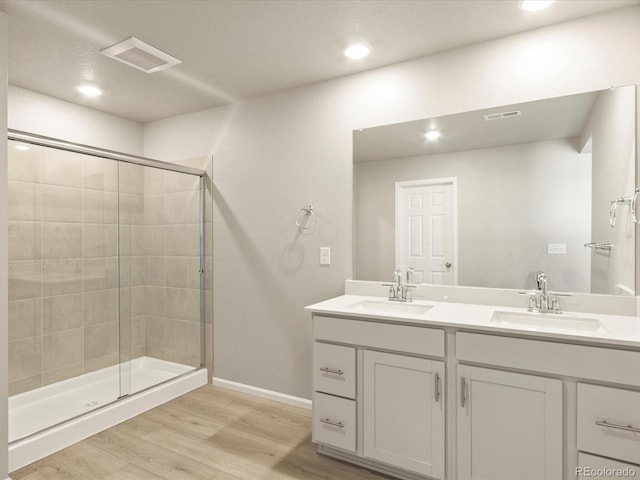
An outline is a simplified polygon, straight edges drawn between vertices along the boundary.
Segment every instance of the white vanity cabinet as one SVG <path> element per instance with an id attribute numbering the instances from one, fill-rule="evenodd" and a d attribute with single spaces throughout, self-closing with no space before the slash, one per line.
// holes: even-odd
<path id="1" fill-rule="evenodd" d="M 461 306 L 435 305 L 426 317 L 424 312 L 399 316 L 400 307 L 386 304 L 377 316 L 343 312 L 330 301 L 312 306 L 314 346 L 314 413 L 313 436 L 321 452 L 405 480 L 559 480 L 591 477 L 616 478 L 640 474 L 640 342 L 622 346 L 605 339 L 502 329 L 478 321 L 479 317 L 492 318 L 487 306 Z M 342 304 L 353 305 L 355 298 L 338 298 Z M 425 305 L 403 307 L 408 313 L 417 311 Z M 635 319 L 619 319 L 633 327 Z"/>
<path id="2" fill-rule="evenodd" d="M 440 329 L 314 315 L 314 363 L 313 440 L 321 445 L 321 452 L 405 479 L 424 478 L 445 479 L 445 400 L 444 330 Z"/>
<path id="3" fill-rule="evenodd" d="M 562 478 L 562 380 L 466 365 L 458 365 L 459 399 L 457 413 L 458 480 L 474 479 L 493 480 L 504 479 L 537 480 Z"/>

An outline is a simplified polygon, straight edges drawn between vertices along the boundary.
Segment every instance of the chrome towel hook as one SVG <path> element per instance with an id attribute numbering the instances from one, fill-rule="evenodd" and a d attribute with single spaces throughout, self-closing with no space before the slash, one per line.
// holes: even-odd
<path id="1" fill-rule="evenodd" d="M 300 232 L 313 228 L 315 225 L 315 214 L 312 206 L 309 205 L 299 209 L 296 214 L 296 226 Z"/>

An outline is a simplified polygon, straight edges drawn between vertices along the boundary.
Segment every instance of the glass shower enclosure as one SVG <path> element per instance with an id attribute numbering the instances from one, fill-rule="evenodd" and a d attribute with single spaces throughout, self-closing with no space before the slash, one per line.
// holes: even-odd
<path id="1" fill-rule="evenodd" d="M 9 441 L 16 441 L 202 367 L 204 362 L 203 257 L 203 174 L 200 170 L 17 132 L 10 130 L 8 185 L 9 221 Z"/>

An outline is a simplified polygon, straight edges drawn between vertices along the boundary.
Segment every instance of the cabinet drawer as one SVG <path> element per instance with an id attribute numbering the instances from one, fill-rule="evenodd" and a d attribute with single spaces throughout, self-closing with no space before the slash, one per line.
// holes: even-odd
<path id="1" fill-rule="evenodd" d="M 354 400 L 351 400 L 324 394 L 318 392 L 314 392 L 313 407 L 313 441 L 326 444 L 335 447 L 352 452 L 356 452 L 356 404 Z"/>
<path id="2" fill-rule="evenodd" d="M 579 452 L 578 459 L 578 467 L 577 478 L 592 477 L 603 479 L 614 479 L 640 477 L 640 466 L 626 463 Z"/>
<path id="3" fill-rule="evenodd" d="M 640 364 L 640 352 L 590 346 L 567 344 L 548 341 L 533 340 L 485 334 L 458 332 L 456 336 L 456 356 L 459 361 L 479 363 L 523 370 L 543 372 L 547 374 L 609 382 L 627 385 L 640 386 L 640 368 L 631 368 Z"/>
<path id="4" fill-rule="evenodd" d="M 396 351 L 438 357 L 444 357 L 444 330 L 432 328 L 397 324 L 329 317 L 314 315 L 313 320 L 313 329 L 314 339 Z"/>
<path id="5" fill-rule="evenodd" d="M 356 348 L 315 342 L 314 347 L 314 390 L 326 393 L 355 399 L 356 353 Z"/>
<path id="6" fill-rule="evenodd" d="M 640 392 L 579 383 L 577 392 L 578 414 L 577 423 L 578 443 L 578 450 L 605 456 L 640 465 Z"/>

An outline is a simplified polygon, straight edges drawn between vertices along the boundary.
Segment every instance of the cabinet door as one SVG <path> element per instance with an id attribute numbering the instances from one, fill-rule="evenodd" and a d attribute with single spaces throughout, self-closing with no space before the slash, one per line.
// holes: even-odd
<path id="1" fill-rule="evenodd" d="M 458 365 L 457 423 L 458 427 L 458 480 L 474 479 L 491 480 L 546 480 L 562 478 L 562 384 L 561 380 L 469 366 Z"/>
<path id="2" fill-rule="evenodd" d="M 445 441 L 444 428 L 444 363 L 420 358 L 366 350 L 364 354 L 364 453 L 367 457 L 411 471 L 437 478 L 444 478 L 444 445 Z"/>

